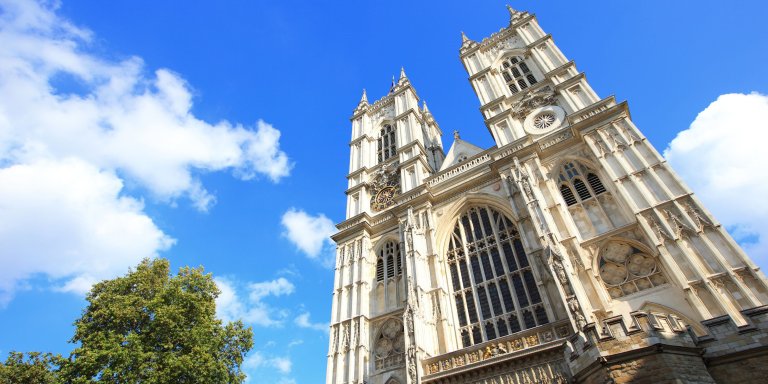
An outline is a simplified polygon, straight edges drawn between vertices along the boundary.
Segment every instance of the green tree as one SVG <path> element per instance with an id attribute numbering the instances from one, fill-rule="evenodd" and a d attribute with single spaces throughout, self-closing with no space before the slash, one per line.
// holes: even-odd
<path id="1" fill-rule="evenodd" d="M 215 317 L 215 298 L 220 294 L 210 274 L 204 274 L 202 268 L 182 268 L 176 276 L 170 277 L 168 260 L 163 259 L 143 260 L 135 270 L 129 272 L 126 276 L 101 282 L 94 286 L 87 297 L 89 303 L 75 324 L 76 330 L 71 342 L 79 343 L 61 369 L 65 382 L 76 384 L 101 382 L 118 383 L 242 383 L 245 377 L 240 368 L 245 354 L 252 346 L 252 330 L 240 321 L 224 324 Z"/>
<path id="2" fill-rule="evenodd" d="M 27 354 L 26 359 L 23 353 L 17 352 L 10 352 L 8 357 L 4 363 L 0 362 L 0 384 L 56 384 L 60 383 L 58 370 L 63 365 L 65 361 L 61 356 L 48 353 L 31 352 Z"/>

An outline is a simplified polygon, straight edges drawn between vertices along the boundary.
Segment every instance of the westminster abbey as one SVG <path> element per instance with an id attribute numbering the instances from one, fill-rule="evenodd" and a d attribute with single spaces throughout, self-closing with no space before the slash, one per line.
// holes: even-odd
<path id="1" fill-rule="evenodd" d="M 463 35 L 459 55 L 481 104 L 480 110 L 496 145 L 485 150 L 461 139 L 457 132 L 449 150 L 443 150 L 440 127 L 425 104 L 421 102 L 403 70 L 387 95 L 370 104 L 365 93 L 352 114 L 346 217 L 333 237 L 337 247 L 326 384 L 361 384 L 472 383 L 483 384 L 586 383 L 743 383 L 768 382 L 768 286 L 765 276 L 686 185 L 630 119 L 627 103 L 598 96 L 572 61 L 565 57 L 531 13 L 510 9 L 509 26 L 478 42 Z"/>

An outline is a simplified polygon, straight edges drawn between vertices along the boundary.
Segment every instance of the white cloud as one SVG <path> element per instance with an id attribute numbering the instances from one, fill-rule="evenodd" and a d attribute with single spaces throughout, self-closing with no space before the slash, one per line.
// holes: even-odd
<path id="1" fill-rule="evenodd" d="M 291 282 L 284 278 L 281 277 L 275 280 L 249 284 L 248 287 L 250 292 L 249 296 L 252 301 L 259 301 L 265 297 L 271 295 L 277 296 L 293 294 L 295 287 Z"/>
<path id="2" fill-rule="evenodd" d="M 752 94 L 723 94 L 699 114 L 688 129 L 679 133 L 671 142 L 664 152 L 665 157 L 715 216 L 734 236 L 756 262 L 764 267 L 768 267 L 768 194 L 768 178 L 766 174 L 768 155 L 765 144 L 768 140 L 768 95 Z"/>
<path id="3" fill-rule="evenodd" d="M 295 208 L 291 208 L 283 214 L 281 222 L 284 228 L 283 235 L 289 239 L 292 243 L 310 258 L 317 259 L 324 250 L 328 252 L 328 248 L 332 248 L 333 244 L 330 236 L 335 233 L 336 229 L 331 220 L 321 213 L 316 216 L 312 216 L 303 211 Z"/>
<path id="4" fill-rule="evenodd" d="M 299 315 L 294 319 L 294 323 L 301 328 L 305 328 L 317 330 L 328 333 L 329 331 L 329 324 L 325 323 L 312 323 L 310 320 L 310 315 L 307 311 Z"/>
<path id="5" fill-rule="evenodd" d="M 190 85 L 169 69 L 148 70 L 138 56 L 118 61 L 95 54 L 90 48 L 92 34 L 56 14 L 56 2 L 0 0 L 0 174 L 20 184 L 0 183 L 0 239 L 11 239 L 0 247 L 0 295 L 6 303 L 23 280 L 38 274 L 54 279 L 60 290 L 83 292 L 95 280 L 121 274 L 141 258 L 155 255 L 173 243 L 143 211 L 141 192 L 164 203 L 186 198 L 199 210 L 206 211 L 216 202 L 200 180 L 197 174 L 225 170 L 244 180 L 262 176 L 276 182 L 289 174 L 292 164 L 279 147 L 280 131 L 260 120 L 252 127 L 225 121 L 209 123 L 192 114 L 193 99 Z"/>
<path id="6" fill-rule="evenodd" d="M 44 274 L 51 278 L 65 280 L 59 290 L 83 293 L 88 290 L 93 282 L 127 271 L 127 266 L 137 264 L 142 258 L 151 257 L 172 244 L 173 240 L 157 228 L 150 218 L 143 214 L 141 201 L 119 195 L 123 184 L 114 174 L 99 170 L 79 160 L 70 159 L 64 161 L 14 165 L 0 169 L 0 261 L 0 305 L 7 304 L 20 282 L 36 274 Z"/>
<path id="7" fill-rule="evenodd" d="M 282 375 L 287 375 L 291 373 L 292 369 L 292 362 L 288 356 L 269 356 L 260 351 L 251 351 L 246 357 L 242 366 L 247 375 L 247 382 L 250 382 L 251 377 L 263 376 L 256 373 L 266 368 L 273 370 Z M 286 377 L 282 377 L 279 382 L 284 383 L 295 382 L 291 379 Z"/>
<path id="8" fill-rule="evenodd" d="M 244 294 L 238 293 L 239 284 L 226 278 L 216 277 L 215 281 L 221 292 L 216 301 L 217 316 L 225 321 L 241 320 L 246 323 L 266 327 L 277 327 L 282 325 L 284 320 L 288 315 L 286 310 L 274 307 L 263 301 L 268 297 L 278 297 L 292 294 L 296 288 L 291 282 L 282 277 L 271 281 L 247 284 L 244 289 L 248 292 Z"/>

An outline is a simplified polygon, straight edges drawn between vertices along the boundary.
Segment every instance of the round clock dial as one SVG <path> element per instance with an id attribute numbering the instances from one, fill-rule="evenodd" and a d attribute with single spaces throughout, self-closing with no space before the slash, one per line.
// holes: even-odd
<path id="1" fill-rule="evenodd" d="M 376 210 L 381 210 L 389 207 L 393 205 L 394 201 L 394 197 L 396 193 L 395 187 L 390 186 L 381 189 L 374 197 L 372 206 Z"/>

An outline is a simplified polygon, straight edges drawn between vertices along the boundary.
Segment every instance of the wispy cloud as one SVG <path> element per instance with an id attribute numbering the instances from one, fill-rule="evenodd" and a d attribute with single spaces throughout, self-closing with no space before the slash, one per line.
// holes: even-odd
<path id="1" fill-rule="evenodd" d="M 273 306 L 264 301 L 269 297 L 278 297 L 292 294 L 296 288 L 291 282 L 282 277 L 274 280 L 242 285 L 235 281 L 221 277 L 216 277 L 215 281 L 221 292 L 216 301 L 217 316 L 224 321 L 241 320 L 246 323 L 259 326 L 270 327 L 282 326 L 284 321 L 288 314 L 286 309 Z"/>
<path id="2" fill-rule="evenodd" d="M 276 373 L 281 376 L 278 380 L 279 383 L 296 383 L 293 379 L 286 376 L 292 372 L 293 363 L 289 356 L 277 356 L 269 355 L 261 351 L 251 351 L 246 357 L 243 363 L 243 370 L 247 375 L 247 382 L 254 382 L 253 379 L 257 377 L 263 377 L 260 373 L 265 370 L 269 371 L 273 371 L 272 374 Z"/>
<path id="3" fill-rule="evenodd" d="M 312 329 L 321 331 L 327 333 L 329 332 L 329 324 L 325 323 L 314 323 L 310 321 L 310 312 L 303 312 L 294 319 L 294 323 L 298 326 L 302 328 Z"/>

